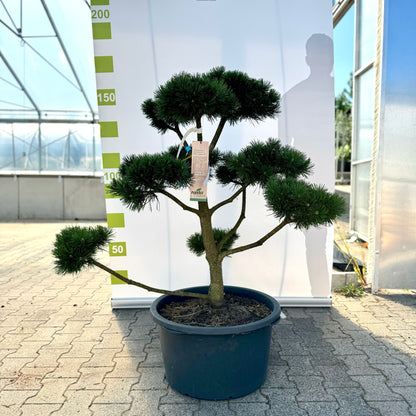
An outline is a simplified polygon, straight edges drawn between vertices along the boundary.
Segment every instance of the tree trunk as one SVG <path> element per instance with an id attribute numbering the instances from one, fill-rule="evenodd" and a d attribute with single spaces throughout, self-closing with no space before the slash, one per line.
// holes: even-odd
<path id="1" fill-rule="evenodd" d="M 209 297 L 212 304 L 217 305 L 221 305 L 224 300 L 224 288 L 222 270 L 222 259 L 220 259 L 213 233 L 211 217 L 212 215 L 209 210 L 207 202 L 198 202 L 202 237 L 205 249 L 206 259 L 209 265 L 210 275 Z"/>
<path id="2" fill-rule="evenodd" d="M 213 260 L 215 261 L 210 260 L 207 255 L 207 260 L 209 264 L 210 274 L 210 285 L 208 294 L 210 300 L 212 304 L 218 306 L 222 305 L 224 298 L 224 288 L 222 270 L 222 261 L 218 259 Z"/>

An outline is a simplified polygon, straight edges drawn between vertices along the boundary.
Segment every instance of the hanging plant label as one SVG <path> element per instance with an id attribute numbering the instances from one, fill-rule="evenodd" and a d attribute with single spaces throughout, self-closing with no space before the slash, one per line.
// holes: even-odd
<path id="1" fill-rule="evenodd" d="M 207 184 L 209 176 L 209 142 L 205 141 L 194 141 L 192 144 L 192 158 L 191 171 L 193 175 L 193 182 L 190 188 L 190 201 L 207 201 Z"/>

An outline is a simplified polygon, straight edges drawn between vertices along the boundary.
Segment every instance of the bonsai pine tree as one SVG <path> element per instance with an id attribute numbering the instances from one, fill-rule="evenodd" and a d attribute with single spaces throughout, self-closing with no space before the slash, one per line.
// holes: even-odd
<path id="1" fill-rule="evenodd" d="M 310 159 L 303 153 L 272 138 L 265 141 L 254 141 L 237 153 L 218 151 L 217 145 L 224 128 L 227 124 L 232 126 L 244 120 L 258 122 L 278 115 L 280 95 L 265 80 L 252 78 L 240 71 L 226 71 L 224 67 L 219 67 L 203 74 L 179 73 L 158 88 L 153 97 L 142 104 L 142 110 L 152 126 L 161 134 L 171 131 L 178 136 L 180 143 L 161 153 L 133 155 L 124 158 L 119 169 L 119 177 L 110 183 L 110 191 L 116 196 L 131 210 L 140 211 L 161 196 L 167 197 L 188 213 L 198 216 L 201 228 L 186 240 L 189 250 L 199 256 L 204 255 L 209 265 L 210 281 L 208 294 L 198 294 L 153 288 L 126 278 L 98 262 L 93 256 L 111 239 L 111 231 L 101 226 L 88 228 L 72 227 L 65 229 L 57 237 L 53 253 L 56 258 L 56 270 L 60 273 L 74 273 L 86 266 L 98 266 L 126 282 L 155 292 L 207 298 L 214 304 L 222 304 L 224 297 L 222 262 L 227 257 L 260 246 L 289 223 L 300 229 L 330 224 L 344 211 L 343 199 L 320 186 L 305 181 L 312 168 Z M 228 198 L 211 206 L 207 200 L 201 200 L 192 206 L 172 194 L 171 189 L 188 189 L 192 184 L 191 162 L 192 154 L 183 130 L 195 127 L 197 131 L 197 141 L 210 139 L 209 150 L 210 179 L 233 190 Z M 264 191 L 265 202 L 276 218 L 275 227 L 252 243 L 238 246 L 238 230 L 245 218 L 247 191 L 248 187 L 259 187 Z M 212 220 L 213 214 L 226 205 L 237 201 L 237 197 L 241 202 L 241 210 L 238 220 L 227 229 L 216 228 Z M 213 123 L 216 129 L 212 138 L 203 138 L 202 121 Z M 189 192 L 184 191 L 189 200 Z"/>

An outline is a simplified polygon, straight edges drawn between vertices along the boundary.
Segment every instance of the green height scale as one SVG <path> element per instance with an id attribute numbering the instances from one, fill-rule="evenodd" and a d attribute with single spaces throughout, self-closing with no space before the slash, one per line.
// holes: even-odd
<path id="1" fill-rule="evenodd" d="M 97 87 L 97 99 L 99 111 L 100 125 L 100 130 L 102 142 L 102 158 L 104 174 L 105 198 L 110 199 L 116 198 L 108 192 L 108 185 L 112 179 L 117 177 L 120 164 L 120 153 L 117 152 L 119 145 L 119 134 L 117 116 L 117 106 L 116 91 L 114 88 L 114 82 L 115 66 L 112 51 L 111 11 L 110 4 L 110 0 L 91 0 L 91 9 L 92 31 L 94 46 L 94 56 Z M 107 209 L 107 223 L 109 228 L 117 229 L 126 227 L 125 216 L 123 212 L 108 213 Z M 127 256 L 127 249 L 125 240 L 109 243 L 109 255 L 112 257 L 118 257 Z M 114 276 L 111 276 L 111 284 L 126 284 Z M 128 277 L 128 270 L 115 270 L 122 275 Z M 101 75 L 106 73 L 106 77 Z"/>

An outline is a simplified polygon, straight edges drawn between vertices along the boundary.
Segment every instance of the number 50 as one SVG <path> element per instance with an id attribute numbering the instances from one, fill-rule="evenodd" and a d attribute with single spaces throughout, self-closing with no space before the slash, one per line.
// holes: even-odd
<path id="1" fill-rule="evenodd" d="M 109 244 L 109 255 L 112 256 L 126 256 L 126 243 L 124 242 L 114 242 Z"/>

